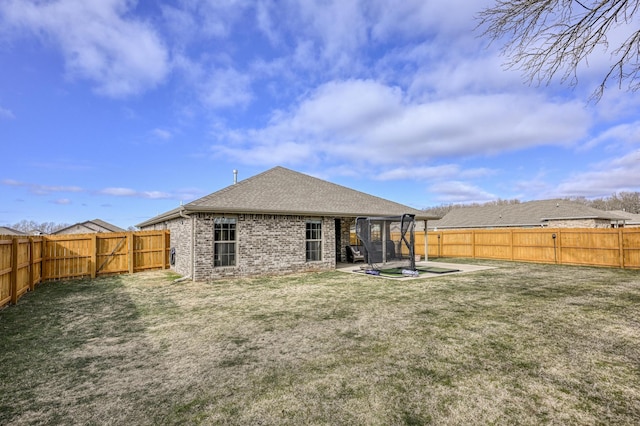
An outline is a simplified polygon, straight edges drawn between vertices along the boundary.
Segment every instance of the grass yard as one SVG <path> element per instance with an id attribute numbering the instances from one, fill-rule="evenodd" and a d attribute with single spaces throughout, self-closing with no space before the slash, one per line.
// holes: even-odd
<path id="1" fill-rule="evenodd" d="M 473 273 L 404 281 L 335 272 L 199 283 L 172 283 L 173 276 L 165 271 L 87 280 L 46 283 L 21 299 L 18 305 L 0 311 L 0 424 L 297 424 L 439 424 L 640 424 L 640 271 L 482 261 L 499 268 Z"/>

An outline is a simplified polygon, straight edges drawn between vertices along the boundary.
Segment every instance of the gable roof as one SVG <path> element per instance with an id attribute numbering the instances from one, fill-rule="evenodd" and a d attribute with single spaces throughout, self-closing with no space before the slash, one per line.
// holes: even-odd
<path id="1" fill-rule="evenodd" d="M 623 221 L 625 218 L 613 213 L 592 208 L 582 204 L 558 199 L 533 201 L 516 204 L 457 208 L 447 213 L 442 219 L 430 222 L 430 228 L 446 229 L 451 228 L 477 228 L 500 227 L 538 227 L 550 220 L 567 220 L 590 219 L 615 220 Z"/>
<path id="2" fill-rule="evenodd" d="M 27 234 L 21 231 L 16 230 L 12 228 L 3 226 L 0 226 L 0 235 L 27 235 Z"/>
<path id="3" fill-rule="evenodd" d="M 612 210 L 610 212 L 627 219 L 625 223 L 625 224 L 630 225 L 636 225 L 640 224 L 640 214 L 629 213 L 629 212 L 622 210 Z"/>
<path id="4" fill-rule="evenodd" d="M 117 226 L 107 222 L 100 219 L 96 219 L 88 221 L 87 221 L 83 223 L 85 226 L 89 226 L 96 225 L 102 228 L 110 230 L 112 232 L 125 232 L 126 230 Z"/>
<path id="5" fill-rule="evenodd" d="M 147 226 L 187 214 L 197 212 L 205 212 L 247 214 L 275 214 L 317 216 L 339 216 L 343 217 L 400 215 L 407 213 L 416 215 L 417 219 L 432 219 L 436 217 L 427 214 L 423 211 L 326 181 L 279 166 L 256 175 L 141 223 L 136 226 L 141 227 Z"/>
<path id="6" fill-rule="evenodd" d="M 59 234 L 64 233 L 64 231 L 68 230 L 74 227 L 82 227 L 86 228 L 91 231 L 96 232 L 105 232 L 106 229 L 109 232 L 125 232 L 125 230 L 117 226 L 104 221 L 100 219 L 95 219 L 74 224 L 58 230 L 52 234 Z"/>

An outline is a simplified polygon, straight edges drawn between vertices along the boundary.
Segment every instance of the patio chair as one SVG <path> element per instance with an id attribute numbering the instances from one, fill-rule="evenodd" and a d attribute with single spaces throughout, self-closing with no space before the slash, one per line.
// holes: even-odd
<path id="1" fill-rule="evenodd" d="M 364 253 L 362 247 L 356 246 L 347 245 L 346 248 L 347 259 L 350 263 L 354 263 L 358 261 L 363 261 L 364 263 L 365 259 Z"/>

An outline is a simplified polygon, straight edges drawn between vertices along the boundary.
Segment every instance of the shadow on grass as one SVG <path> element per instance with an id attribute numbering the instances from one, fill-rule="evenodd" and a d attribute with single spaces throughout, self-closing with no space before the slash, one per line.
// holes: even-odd
<path id="1" fill-rule="evenodd" d="M 123 276 L 112 276 L 90 280 L 55 281 L 42 284 L 36 291 L 21 298 L 18 304 L 0 311 L 0 424 L 23 423 L 73 423 L 99 419 L 99 400 L 104 393 L 111 390 L 102 385 L 106 375 L 118 370 L 119 365 L 128 364 L 135 354 L 151 350 L 143 339 L 145 327 L 136 304 L 124 289 Z M 84 413 L 77 412 L 80 406 L 84 407 Z"/>
<path id="2" fill-rule="evenodd" d="M 482 261 L 496 269 L 419 281 L 373 280 L 364 275 L 329 272 L 175 285 L 165 274 L 141 274 L 90 281 L 50 283 L 22 299 L 19 305 L 0 312 L 0 424 L 389 424 L 635 424 L 640 415 L 640 360 L 638 327 L 640 284 L 637 271 Z"/>

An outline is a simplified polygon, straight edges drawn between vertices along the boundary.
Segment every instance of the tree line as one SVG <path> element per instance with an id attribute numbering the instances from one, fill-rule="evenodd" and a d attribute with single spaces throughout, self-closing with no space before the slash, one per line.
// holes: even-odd
<path id="1" fill-rule="evenodd" d="M 15 230 L 29 234 L 43 233 L 44 234 L 51 234 L 59 230 L 71 225 L 66 223 L 44 222 L 38 222 L 31 220 L 23 220 L 17 223 L 7 226 Z"/>
<path id="2" fill-rule="evenodd" d="M 584 197 L 566 197 L 562 200 L 579 203 L 594 208 L 605 211 L 620 210 L 636 214 L 640 214 L 640 192 L 619 192 L 607 197 L 592 199 L 588 199 Z M 459 208 L 487 206 L 492 206 L 516 204 L 522 203 L 522 201 L 515 199 L 500 199 L 484 203 L 456 204 L 444 204 L 424 209 L 427 213 L 442 217 L 451 210 Z"/>

